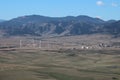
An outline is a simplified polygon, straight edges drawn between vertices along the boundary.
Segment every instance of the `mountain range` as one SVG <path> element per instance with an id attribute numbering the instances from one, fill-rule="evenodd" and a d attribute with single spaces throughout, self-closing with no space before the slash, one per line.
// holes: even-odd
<path id="1" fill-rule="evenodd" d="M 0 22 L 4 22 L 5 20 L 0 19 Z"/>
<path id="2" fill-rule="evenodd" d="M 59 17 L 51 17 L 36 15 L 29 15 L 27 16 L 23 16 L 19 17 L 6 21 L 0 22 L 0 32 L 4 34 L 1 35 L 6 36 L 12 36 L 21 35 L 19 36 L 28 35 L 43 36 L 47 35 L 47 36 L 51 35 L 60 36 L 77 35 L 90 34 L 94 34 L 98 33 L 103 34 L 109 34 L 113 35 L 118 36 L 120 35 L 120 21 L 113 20 L 105 21 L 101 19 L 97 18 L 93 18 L 88 16 L 82 15 L 78 16 L 74 17 L 76 16 Z"/>

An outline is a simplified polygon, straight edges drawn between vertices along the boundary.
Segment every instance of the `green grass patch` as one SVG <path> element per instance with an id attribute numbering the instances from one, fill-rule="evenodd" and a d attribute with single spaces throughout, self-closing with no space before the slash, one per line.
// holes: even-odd
<path id="1" fill-rule="evenodd" d="M 41 77 L 44 78 L 53 78 L 59 80 L 95 80 L 93 78 L 89 77 L 83 77 L 73 76 L 65 74 L 58 73 L 52 72 L 43 72 L 37 71 L 38 74 L 36 75 Z"/>

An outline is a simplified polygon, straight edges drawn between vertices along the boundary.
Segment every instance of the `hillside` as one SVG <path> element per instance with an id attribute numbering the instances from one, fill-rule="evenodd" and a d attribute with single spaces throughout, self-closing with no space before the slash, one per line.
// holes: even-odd
<path id="1" fill-rule="evenodd" d="M 5 20 L 0 19 L 0 22 L 4 22 Z"/>
<path id="2" fill-rule="evenodd" d="M 120 35 L 120 21 L 116 21 L 116 22 L 110 24 L 106 26 L 105 27 L 105 31 L 112 34 L 116 35 Z"/>
<path id="3" fill-rule="evenodd" d="M 53 35 L 59 36 L 74 35 L 90 34 L 101 33 L 105 33 L 115 35 L 117 35 L 113 33 L 115 32 L 118 36 L 120 34 L 119 29 L 120 31 L 120 21 L 116 22 L 118 21 L 109 20 L 111 21 L 105 21 L 97 18 L 93 18 L 88 16 L 82 15 L 74 17 L 75 16 L 59 17 L 49 17 L 37 15 L 30 15 L 28 16 L 24 16 L 12 19 L 11 20 L 0 23 L 0 30 L 3 31 L 4 31 L 5 35 L 9 36 L 11 35 L 15 36 L 13 35 L 34 35 L 38 36 Z M 114 28 L 116 29 L 113 29 Z M 114 30 L 116 31 L 113 31 Z"/>

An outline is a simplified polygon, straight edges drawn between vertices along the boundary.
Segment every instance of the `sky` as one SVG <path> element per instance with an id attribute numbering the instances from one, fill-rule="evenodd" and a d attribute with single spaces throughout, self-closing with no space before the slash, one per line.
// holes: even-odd
<path id="1" fill-rule="evenodd" d="M 91 17 L 95 17 L 105 20 L 112 20 L 110 19 L 120 20 L 120 0 L 0 0 L 0 19 L 3 19 L 7 20 L 21 16 L 30 15 L 40 15 L 53 17 L 57 17 L 74 16 L 83 15 L 87 15 Z"/>

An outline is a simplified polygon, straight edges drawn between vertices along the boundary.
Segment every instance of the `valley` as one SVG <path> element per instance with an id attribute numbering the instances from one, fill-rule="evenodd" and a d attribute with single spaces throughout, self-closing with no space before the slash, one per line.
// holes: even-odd
<path id="1" fill-rule="evenodd" d="M 0 80 L 120 80 L 120 13 L 120 0 L 0 0 L 0 58 Z"/>
<path id="2" fill-rule="evenodd" d="M 113 46 L 109 47 L 105 47 L 105 46 L 100 47 L 99 44 L 102 43 L 110 45 L 111 42 L 119 42 L 119 38 L 112 38 L 112 36 L 108 35 L 102 35 L 96 34 L 98 35 L 88 35 L 76 36 L 48 37 L 39 37 L 25 36 L 27 37 L 20 36 L 5 38 L 5 37 L 0 39 L 0 80 L 120 80 L 120 67 L 119 63 L 120 59 L 120 51 L 119 47 Z M 82 46 L 87 46 L 83 49 Z M 98 47 L 95 46 L 98 45 Z"/>

